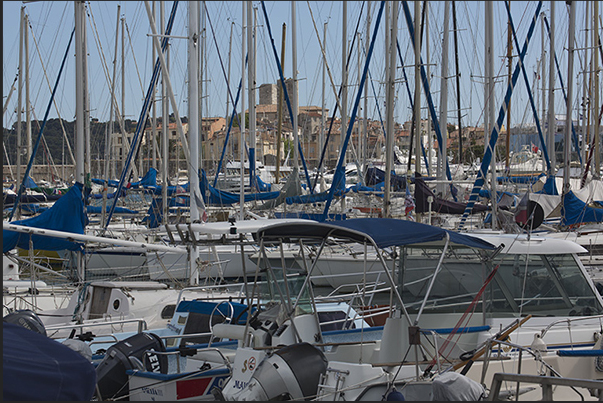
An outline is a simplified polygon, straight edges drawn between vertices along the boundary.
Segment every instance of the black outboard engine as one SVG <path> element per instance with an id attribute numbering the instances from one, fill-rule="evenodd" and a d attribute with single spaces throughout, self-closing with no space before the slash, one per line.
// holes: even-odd
<path id="1" fill-rule="evenodd" d="M 17 310 L 3 317 L 3 321 L 24 327 L 28 329 L 41 334 L 47 337 L 47 333 L 43 323 L 36 313 L 31 310 Z"/>
<path id="2" fill-rule="evenodd" d="M 308 343 L 304 342 L 287 346 L 278 350 L 272 355 L 267 357 L 260 363 L 251 379 L 243 389 L 230 396 L 225 387 L 222 396 L 218 396 L 220 400 L 258 400 L 262 401 L 273 400 L 293 400 L 310 399 L 316 396 L 320 376 L 326 373 L 328 362 L 323 353 L 317 348 Z"/>
<path id="3" fill-rule="evenodd" d="M 165 352 L 165 347 L 161 339 L 156 335 L 152 333 L 138 333 L 109 347 L 106 352 L 105 356 L 96 369 L 99 400 L 114 399 L 119 399 L 129 394 L 129 380 L 126 370 L 133 369 L 139 369 L 157 373 L 167 373 L 168 364 L 166 355 L 153 354 L 153 351 L 161 352 Z"/>

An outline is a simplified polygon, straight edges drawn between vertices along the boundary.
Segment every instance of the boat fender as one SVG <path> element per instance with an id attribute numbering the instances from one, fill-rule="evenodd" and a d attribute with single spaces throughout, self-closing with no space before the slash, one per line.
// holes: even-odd
<path id="1" fill-rule="evenodd" d="M 31 310 L 27 309 L 22 310 L 17 310 L 3 317 L 3 321 L 6 322 L 21 326 L 33 331 L 47 336 L 47 332 L 43 323 L 37 314 Z"/>
<path id="2" fill-rule="evenodd" d="M 394 388 L 387 394 L 385 401 L 405 401 L 403 394 Z"/>

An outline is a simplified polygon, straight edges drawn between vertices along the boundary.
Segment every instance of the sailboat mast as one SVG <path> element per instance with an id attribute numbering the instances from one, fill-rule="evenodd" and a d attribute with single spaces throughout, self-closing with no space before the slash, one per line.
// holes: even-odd
<path id="1" fill-rule="evenodd" d="M 391 194 L 391 174 L 393 163 L 394 133 L 394 89 L 396 65 L 396 55 L 395 48 L 397 41 L 397 28 L 398 2 L 392 2 L 391 7 L 391 13 L 389 3 L 386 9 L 387 14 L 385 20 L 391 19 L 390 30 L 385 34 L 390 36 L 388 42 L 389 47 L 388 52 L 387 67 L 386 108 L 386 162 L 384 192 L 384 212 L 383 216 L 386 218 L 391 218 L 391 208 L 390 204 Z"/>
<path id="2" fill-rule="evenodd" d="M 594 129 L 595 159 L 593 177 L 599 180 L 601 171 L 601 164 L 600 143 L 599 139 L 600 133 L 600 125 L 598 117 L 599 111 L 599 53 L 597 53 L 599 32 L 598 24 L 599 20 L 599 5 L 598 1 L 594 1 L 593 4 L 594 9 L 593 16 L 593 37 L 594 67 L 593 71 L 595 76 L 594 79 L 594 111 L 596 111 L 593 120 L 595 124 Z"/>
<path id="3" fill-rule="evenodd" d="M 19 56 L 18 94 L 17 121 L 17 160 L 15 189 L 18 189 L 19 183 L 22 182 L 21 176 L 22 142 L 22 110 L 23 74 L 23 57 L 24 37 L 23 39 L 25 23 L 25 8 L 21 6 L 20 31 Z M 15 216 L 20 219 L 20 209 L 18 209 Z"/>
<path id="4" fill-rule="evenodd" d="M 299 144 L 298 121 L 299 108 L 298 101 L 298 97 L 297 60 L 297 53 L 296 30 L 296 2 L 292 0 L 291 5 L 292 33 L 292 70 L 293 84 L 291 101 L 293 113 L 293 122 L 294 148 L 294 168 L 296 172 L 299 165 Z"/>
<path id="5" fill-rule="evenodd" d="M 568 75 L 566 109 L 565 134 L 564 139 L 564 165 L 563 188 L 563 195 L 570 191 L 570 166 L 571 140 L 572 110 L 573 88 L 573 80 L 574 48 L 575 22 L 576 2 L 571 2 L 570 7 L 568 38 Z"/>
<path id="6" fill-rule="evenodd" d="M 200 217 L 196 195 L 198 194 L 199 186 L 199 90 L 198 82 L 199 68 L 199 40 L 198 36 L 199 28 L 199 14 L 197 1 L 188 1 L 188 84 L 189 128 L 188 132 L 189 138 L 189 145 L 190 155 L 188 160 L 189 166 L 188 172 L 190 187 L 190 223 L 198 222 Z M 199 255 L 199 250 L 194 244 L 190 251 L 189 259 L 190 269 L 190 276 L 189 281 L 190 285 L 197 285 L 199 282 L 199 273 L 197 263 L 197 258 Z"/>
<path id="7" fill-rule="evenodd" d="M 249 109 L 249 176 L 249 182 L 252 192 L 255 185 L 255 166 L 256 158 L 255 154 L 256 138 L 256 119 L 255 96 L 255 70 L 254 25 L 252 19 L 253 15 L 252 2 L 250 1 L 246 1 L 247 7 L 247 37 L 248 55 L 249 53 L 248 61 L 249 83 L 248 87 Z"/>
<path id="8" fill-rule="evenodd" d="M 162 109 L 162 132 L 161 136 L 162 148 L 162 222 L 163 226 L 168 223 L 168 213 L 167 188 L 169 184 L 169 160 L 170 158 L 168 130 L 169 122 L 169 104 L 167 96 L 167 91 L 166 74 L 162 74 L 162 85 L 161 89 Z M 166 34 L 165 21 L 165 6 L 164 1 L 160 1 L 160 25 L 159 30 L 162 34 Z M 169 62 L 169 42 L 167 43 L 165 59 Z M 168 64 L 164 71 L 169 71 L 169 64 Z"/>
<path id="9" fill-rule="evenodd" d="M 280 82 L 277 86 L 279 90 L 277 92 L 278 96 L 277 115 L 278 122 L 277 124 L 276 147 L 276 176 L 275 180 L 278 185 L 280 178 L 281 150 L 282 127 L 283 115 L 283 107 L 284 91 Z M 281 71 L 285 72 L 284 71 L 285 56 L 286 30 L 286 23 L 283 23 L 282 28 L 281 60 Z"/>
<path id="10" fill-rule="evenodd" d="M 30 90 L 29 56 L 29 36 L 28 32 L 29 23 L 27 14 L 24 14 L 24 29 L 23 33 L 24 41 L 24 54 L 25 58 L 24 62 L 25 96 L 26 127 L 26 136 L 27 144 L 26 153 L 27 161 L 31 160 L 32 150 L 32 143 L 31 120 Z"/>
<path id="11" fill-rule="evenodd" d="M 321 150 L 324 146 L 325 140 L 325 128 L 326 124 L 325 107 L 326 69 L 326 60 L 323 54 L 322 63 L 322 80 L 321 103 L 321 127 L 319 139 L 319 144 L 317 149 Z M 324 33 L 323 36 L 323 49 L 326 49 L 327 26 L 327 22 L 325 22 L 323 28 Z M 323 169 L 322 163 L 319 168 L 319 177 L 323 176 L 322 175 Z"/>
<path id="12" fill-rule="evenodd" d="M 245 147 L 245 128 L 246 124 L 245 103 L 245 76 L 246 43 L 245 39 L 246 35 L 246 29 L 245 24 L 246 20 L 245 15 L 246 7 L 246 3 L 242 2 L 242 16 L 241 20 L 242 28 L 241 41 L 242 55 L 241 60 L 242 64 L 241 89 L 241 108 L 240 130 L 239 149 L 240 171 L 240 178 L 239 193 L 240 197 L 239 206 L 240 209 L 239 214 L 239 220 L 244 220 L 244 169 Z"/>
<path id="13" fill-rule="evenodd" d="M 83 19 L 83 2 L 74 1 L 75 13 L 75 26 L 76 56 L 76 70 L 75 74 L 76 86 L 76 142 L 76 159 L 75 182 L 84 183 L 84 156 L 85 148 L 84 125 L 84 98 L 83 59 L 84 55 L 83 44 L 83 29 L 82 25 Z"/>
<path id="14" fill-rule="evenodd" d="M 511 100 L 509 100 L 509 108 L 508 112 L 506 116 L 507 120 L 506 135 L 505 166 L 507 173 L 510 169 L 510 144 L 511 130 L 510 132 L 511 124 L 511 115 L 510 110 Z M 507 29 L 508 33 L 507 38 L 507 56 L 508 78 L 508 84 L 511 83 L 512 67 L 512 36 L 511 21 L 507 21 Z M 510 0 L 509 1 L 509 8 L 510 6 Z"/>
<path id="15" fill-rule="evenodd" d="M 421 5 L 419 0 L 414 0 L 414 19 L 415 35 L 414 39 L 415 61 L 415 66 L 414 71 L 415 75 L 414 104 L 413 102 L 414 109 L 415 143 L 414 147 L 415 153 L 415 173 L 420 173 L 421 123 L 421 115 L 420 111 L 421 99 L 420 65 L 421 57 L 420 59 L 421 39 L 420 31 L 422 33 L 420 26 Z M 418 214 L 416 219 L 419 219 Z"/>
<path id="16" fill-rule="evenodd" d="M 457 101 L 458 131 L 458 140 L 459 154 L 458 161 L 459 165 L 463 165 L 463 150 L 461 116 L 460 89 L 460 73 L 459 68 L 458 45 L 457 25 L 455 1 L 453 0 L 452 3 L 453 25 L 454 36 L 455 56 L 456 88 Z"/>
<path id="17" fill-rule="evenodd" d="M 347 83 L 348 79 L 347 74 L 347 2 L 343 1 L 342 6 L 342 58 L 342 76 L 341 99 L 341 127 L 340 131 L 341 135 L 341 141 L 340 152 L 343 152 L 344 139 L 347 132 Z M 345 171 L 347 160 L 345 153 L 343 156 L 343 166 Z"/>
<path id="18" fill-rule="evenodd" d="M 447 145 L 448 133 L 447 124 L 448 102 L 448 57 L 449 35 L 449 27 L 450 1 L 446 0 L 444 10 L 444 22 L 443 31 L 442 54 L 441 79 L 440 106 L 440 117 L 439 121 L 440 125 L 440 131 L 442 134 L 443 143 L 441 148 L 442 150 L 441 155 L 439 155 L 437 167 L 438 168 L 437 175 L 439 180 L 445 180 L 446 178 L 444 167 L 447 156 Z M 441 193 L 443 193 L 444 188 L 443 184 L 439 184 L 438 187 Z M 429 151 L 431 155 L 431 145 Z M 427 162 L 431 162 L 430 157 Z"/>
<path id="19" fill-rule="evenodd" d="M 549 154 L 551 161 L 551 172 L 547 172 L 548 176 L 555 175 L 556 159 L 555 138 L 556 128 L 554 102 L 554 93 L 555 75 L 554 73 L 555 63 L 555 1 L 550 1 L 550 14 L 551 20 L 549 36 L 549 74 L 548 97 L 548 141 L 547 148 L 553 151 Z"/>
<path id="20" fill-rule="evenodd" d="M 485 50 L 486 60 L 486 90 L 485 94 L 487 107 L 486 108 L 484 128 L 488 136 L 485 136 L 485 141 L 488 146 L 490 145 L 489 137 L 492 131 L 494 120 L 494 104 L 493 99 L 494 95 L 493 62 L 493 26 L 492 22 L 493 16 L 493 6 L 492 2 L 485 2 L 485 18 L 486 22 L 485 26 L 486 32 Z M 496 177 L 497 173 L 496 168 L 496 147 L 494 143 L 492 150 L 492 155 L 490 173 L 491 178 L 490 182 L 491 186 L 492 220 L 492 229 L 498 228 L 497 219 Z"/>
<path id="21" fill-rule="evenodd" d="M 366 168 L 368 155 L 368 140 L 369 136 L 368 129 L 368 86 L 365 86 L 364 91 L 364 115 L 363 128 L 364 136 L 362 136 L 362 164 L 363 170 L 361 178 L 364 185 L 364 172 L 366 172 Z M 369 0 L 367 3 L 367 12 L 365 42 L 365 55 L 368 55 L 371 19 L 371 1 Z M 360 70 L 360 64 L 359 67 Z"/>

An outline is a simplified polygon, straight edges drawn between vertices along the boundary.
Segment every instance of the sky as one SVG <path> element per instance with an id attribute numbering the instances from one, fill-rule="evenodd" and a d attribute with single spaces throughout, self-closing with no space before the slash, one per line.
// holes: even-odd
<path id="1" fill-rule="evenodd" d="M 88 68 L 91 118 L 108 121 L 118 13 L 126 28 L 123 64 L 121 54 L 121 23 L 119 30 L 115 84 L 117 101 L 128 119 L 138 120 L 151 77 L 153 62 L 150 38 L 150 26 L 144 2 L 136 1 L 86 1 Z M 74 23 L 74 1 L 3 1 L 3 105 L 18 74 L 20 9 L 24 7 L 29 19 L 30 100 L 35 119 L 43 120 Z M 329 73 L 325 73 L 324 104 L 330 116 L 336 104 L 335 95 L 342 81 L 343 1 L 296 1 L 295 47 L 300 106 L 323 106 L 323 61 L 319 38 L 323 41 L 325 23 L 327 29 L 325 51 Z M 209 1 L 200 3 L 206 10 L 206 22 L 201 37 L 204 44 L 202 116 L 226 116 L 232 112 L 232 101 L 227 112 L 227 97 L 235 97 L 242 70 L 243 57 L 241 39 L 246 22 L 242 25 L 243 1 Z M 374 48 L 368 68 L 368 118 L 385 120 L 385 11 L 378 27 L 376 23 L 380 2 L 348 1 L 346 5 L 347 47 L 352 48 L 348 72 L 348 114 L 353 110 L 359 85 L 359 72 L 365 67 L 365 44 L 374 38 Z M 462 126 L 483 125 L 484 105 L 485 47 L 484 43 L 485 11 L 483 2 L 456 1 Z M 288 78 L 293 76 L 292 1 L 268 1 L 264 3 L 268 19 L 264 17 L 262 2 L 252 1 L 257 17 L 256 86 L 276 82 L 279 78 L 273 43 L 280 58 L 283 24 L 286 24 L 285 63 L 284 74 Z M 441 102 L 444 1 L 430 1 L 421 57 L 429 70 L 431 95 L 437 111 Z M 401 123 L 410 120 L 412 112 L 409 94 L 414 92 L 414 52 L 404 12 L 401 5 L 397 25 L 400 51 L 404 64 L 397 57 L 394 120 Z M 170 77 L 181 116 L 187 116 L 187 2 L 178 2 L 169 53 Z M 504 2 L 496 0 L 493 4 L 494 60 L 495 89 L 494 108 L 496 117 L 507 89 L 507 20 Z M 543 94 L 548 87 L 548 80 L 537 80 L 544 44 L 546 69 L 548 74 L 548 35 L 542 36 L 544 23 L 538 18 L 524 63 L 540 114 Z M 75 119 L 75 57 L 72 43 L 49 118 L 59 117 L 71 121 Z M 565 2 L 556 1 L 555 47 L 564 83 L 568 84 L 567 47 L 569 8 Z M 511 101 L 512 126 L 533 123 L 527 88 L 521 74 Z M 450 16 L 448 88 L 448 121 L 456 124 L 458 108 L 452 20 Z M 512 1 L 511 10 L 519 42 L 522 46 L 538 2 Z M 591 60 L 590 49 L 576 51 L 573 75 L 573 104 L 576 109 L 582 100 L 585 62 Z M 585 13 L 587 1 L 576 2 L 576 48 L 586 48 L 585 38 L 591 31 L 586 29 Z M 17 90 L 11 94 L 3 121 L 3 127 L 11 127 L 17 120 Z M 556 114 L 566 114 L 558 77 L 555 94 Z M 541 12 L 550 20 L 551 2 L 543 2 Z M 422 117 L 427 118 L 427 104 L 422 93 Z M 174 2 L 164 2 L 166 19 Z M 363 100 L 359 105 L 358 116 L 365 116 Z M 414 2 L 407 2 L 411 17 L 414 13 Z M 370 31 L 367 36 L 367 16 L 370 16 Z M 160 2 L 154 2 L 159 16 Z M 161 105 L 158 101 L 157 112 L 161 116 Z M 513 45 L 513 56 L 519 55 Z M 271 42 L 268 27 L 274 36 Z"/>

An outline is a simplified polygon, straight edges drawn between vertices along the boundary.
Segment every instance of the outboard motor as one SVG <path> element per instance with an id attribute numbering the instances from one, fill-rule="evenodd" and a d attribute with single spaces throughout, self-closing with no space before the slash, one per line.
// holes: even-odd
<path id="1" fill-rule="evenodd" d="M 317 393 L 320 376 L 326 373 L 328 363 L 326 358 L 320 350 L 308 343 L 304 342 L 287 346 L 278 350 L 272 355 L 265 358 L 258 366 L 250 381 L 242 389 L 230 388 L 226 385 L 218 399 L 231 400 L 257 400 L 261 401 L 274 400 L 295 400 L 314 397 Z"/>
<path id="2" fill-rule="evenodd" d="M 138 333 L 109 347 L 106 352 L 105 356 L 96 369 L 99 400 L 114 399 L 119 399 L 129 394 L 129 380 L 126 370 L 133 369 L 138 369 L 158 373 L 167 373 L 168 364 L 166 355 L 153 354 L 153 351 L 161 352 L 165 352 L 165 347 L 161 339 L 156 335 L 152 333 Z"/>
<path id="3" fill-rule="evenodd" d="M 43 323 L 36 313 L 31 310 L 17 310 L 3 317 L 3 321 L 24 327 L 28 329 L 41 334 L 47 337 L 47 333 Z"/>

